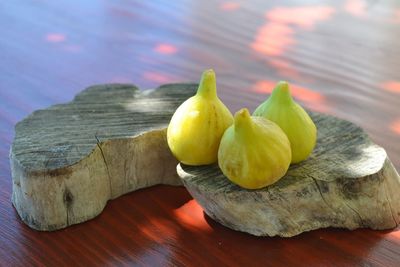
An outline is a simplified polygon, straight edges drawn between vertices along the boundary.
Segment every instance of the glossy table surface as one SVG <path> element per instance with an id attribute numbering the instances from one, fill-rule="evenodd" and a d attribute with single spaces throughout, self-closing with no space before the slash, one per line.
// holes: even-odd
<path id="1" fill-rule="evenodd" d="M 158 186 L 134 192 L 110 202 L 101 215 L 88 222 L 55 232 L 39 232 L 32 230 L 21 222 L 10 201 L 12 183 L 8 155 L 14 132 L 14 124 L 35 110 L 71 100 L 81 89 L 93 84 L 116 82 L 133 83 L 144 89 L 153 88 L 161 84 L 173 82 L 198 81 L 202 70 L 213 67 L 217 74 L 219 96 L 233 112 L 244 106 L 252 110 L 268 95 L 277 80 L 286 80 L 291 83 L 294 96 L 302 104 L 312 110 L 328 113 L 347 119 L 363 127 L 373 140 L 385 148 L 397 169 L 400 164 L 400 2 L 394 0 L 380 1 L 354 0 L 338 1 L 206 1 L 88 1 L 13 0 L 0 1 L 0 266 L 126 265 L 167 266 L 400 266 L 400 228 L 388 231 L 324 229 L 308 232 L 292 238 L 258 238 L 226 228 L 208 218 L 183 187 Z"/>

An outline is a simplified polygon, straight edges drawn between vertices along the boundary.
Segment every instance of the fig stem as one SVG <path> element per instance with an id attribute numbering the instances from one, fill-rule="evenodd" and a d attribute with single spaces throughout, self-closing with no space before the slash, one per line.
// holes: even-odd
<path id="1" fill-rule="evenodd" d="M 289 85 L 286 81 L 280 81 L 276 86 L 273 91 L 271 95 L 271 99 L 274 101 L 281 103 L 292 103 L 293 101 L 290 90 Z"/>
<path id="2" fill-rule="evenodd" d="M 216 84 L 216 78 L 215 73 L 212 69 L 208 69 L 203 72 L 199 86 L 197 91 L 197 95 L 209 98 L 216 97 L 217 97 Z"/>
<path id="3" fill-rule="evenodd" d="M 247 108 L 242 108 L 242 109 L 235 113 L 234 120 L 234 128 L 236 133 L 249 132 L 253 127 L 253 122 L 251 118 L 250 114 Z"/>

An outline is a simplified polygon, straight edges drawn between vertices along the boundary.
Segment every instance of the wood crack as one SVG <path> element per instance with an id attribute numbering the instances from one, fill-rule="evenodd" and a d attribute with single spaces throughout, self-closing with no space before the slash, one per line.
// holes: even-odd
<path id="1" fill-rule="evenodd" d="M 307 177 L 309 177 L 313 180 L 321 197 L 321 198 L 328 208 L 329 208 L 335 213 L 336 213 L 334 209 L 330 206 L 323 196 L 321 189 L 317 181 L 314 177 L 310 176 Z"/>
<path id="2" fill-rule="evenodd" d="M 360 223 L 360 225 L 364 227 L 364 226 L 368 226 L 366 225 L 365 225 L 364 221 L 358 211 L 350 206 L 349 204 L 344 201 L 342 202 L 351 210 L 356 214 L 359 219 Z"/>
<path id="3" fill-rule="evenodd" d="M 389 200 L 387 187 L 386 182 L 386 180 L 384 180 L 383 183 L 385 194 L 386 200 L 389 206 L 389 209 L 393 220 L 396 226 L 398 225 L 398 222 L 397 222 L 393 213 L 393 211 L 390 200 Z"/>
<path id="4" fill-rule="evenodd" d="M 73 197 L 71 193 L 67 187 L 65 187 L 63 198 L 64 203 L 66 208 L 66 224 L 69 225 L 70 225 L 70 218 L 69 214 L 71 206 L 73 201 Z"/>
<path id="5" fill-rule="evenodd" d="M 69 209 L 67 206 L 66 211 L 66 225 L 69 226 L 70 225 L 69 220 Z"/>
<path id="6" fill-rule="evenodd" d="M 107 172 L 108 179 L 109 181 L 110 195 L 110 199 L 111 199 L 113 195 L 112 191 L 111 176 L 109 170 L 108 165 L 105 158 L 103 151 L 101 147 L 100 142 L 96 134 L 95 136 L 97 143 L 97 145 L 100 150 L 100 152 L 102 156 Z"/>

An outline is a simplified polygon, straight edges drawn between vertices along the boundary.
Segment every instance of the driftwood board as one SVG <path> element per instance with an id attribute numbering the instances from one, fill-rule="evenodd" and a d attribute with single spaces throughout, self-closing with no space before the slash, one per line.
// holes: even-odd
<path id="1" fill-rule="evenodd" d="M 307 160 L 291 166 L 286 175 L 275 184 L 259 190 L 246 190 L 232 183 L 222 174 L 217 165 L 211 166 L 193 167 L 180 164 L 178 168 L 178 174 L 182 179 L 185 186 L 209 216 L 224 225 L 233 229 L 250 233 L 259 236 L 280 236 L 289 237 L 315 229 L 329 227 L 338 227 L 352 229 L 367 227 L 374 229 L 387 229 L 396 227 L 400 221 L 400 178 L 387 156 L 385 150 L 372 142 L 364 131 L 352 123 L 331 116 L 315 113 L 310 114 L 318 129 L 317 145 L 312 154 Z"/>
<path id="2" fill-rule="evenodd" d="M 59 229 L 88 220 L 101 213 L 108 200 L 129 192 L 157 184 L 181 185 L 181 181 L 176 172 L 177 161 L 173 158 L 166 144 L 165 129 L 173 113 L 180 103 L 195 93 L 197 84 L 176 84 L 163 86 L 155 90 L 141 92 L 134 85 L 96 85 L 83 91 L 72 102 L 37 111 L 16 125 L 16 134 L 10 153 L 13 184 L 12 201 L 22 220 L 32 228 L 45 231 Z M 347 228 L 368 227 L 375 229 L 393 228 L 399 223 L 400 203 L 398 193 L 400 186 L 399 177 L 382 148 L 372 143 L 364 132 L 353 124 L 329 116 L 312 113 L 319 131 L 318 144 L 310 159 L 300 164 L 292 166 L 288 174 L 276 184 L 261 190 L 251 191 L 242 189 L 232 184 L 221 174 L 216 166 L 192 167 L 178 165 L 178 172 L 187 188 L 210 216 L 228 227 L 258 235 L 273 235 L 290 236 L 313 229 L 330 226 Z"/>
<path id="3" fill-rule="evenodd" d="M 194 94 L 197 88 L 197 84 L 184 84 L 166 85 L 152 91 L 140 91 L 133 85 L 114 84 L 89 87 L 76 96 L 72 102 L 53 106 L 44 110 L 38 110 L 17 124 L 15 130 L 15 136 L 10 153 L 13 187 L 12 201 L 22 220 L 31 227 L 38 230 L 55 230 L 88 220 L 100 214 L 108 201 L 128 192 L 158 184 L 181 185 L 180 181 L 176 174 L 177 161 L 173 158 L 167 146 L 165 129 L 176 108 L 185 100 Z"/>

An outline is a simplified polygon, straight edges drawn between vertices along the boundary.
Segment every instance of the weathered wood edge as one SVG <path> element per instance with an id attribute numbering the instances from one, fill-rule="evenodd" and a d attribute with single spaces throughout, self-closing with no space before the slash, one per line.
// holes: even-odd
<path id="1" fill-rule="evenodd" d="M 318 229 L 331 227 L 352 230 L 360 228 L 369 228 L 375 230 L 384 230 L 396 228 L 400 223 L 400 196 L 398 195 L 400 178 L 398 174 L 388 158 L 380 172 L 370 176 L 361 177 L 359 181 L 353 184 L 359 184 L 362 179 L 372 180 L 376 180 L 378 184 L 382 184 L 383 195 L 387 198 L 381 207 L 389 211 L 384 214 L 381 214 L 376 218 L 371 221 L 369 217 L 375 217 L 379 204 L 362 212 L 363 217 L 361 217 L 360 212 L 347 204 L 348 209 L 344 216 L 349 216 L 350 220 L 344 224 L 337 221 L 327 221 L 308 225 L 297 228 L 288 229 L 288 224 L 291 224 L 292 219 L 288 218 L 284 219 L 285 216 L 290 216 L 294 213 L 288 213 L 287 207 L 282 207 L 284 215 L 281 219 L 280 223 L 285 226 L 278 231 L 274 231 L 263 229 L 256 229 L 244 226 L 226 219 L 221 219 L 220 211 L 215 208 L 221 199 L 233 203 L 230 207 L 231 210 L 234 205 L 239 205 L 235 198 L 244 199 L 239 195 L 234 196 L 230 195 L 216 196 L 210 193 L 205 193 L 204 189 L 202 189 L 188 182 L 191 178 L 181 167 L 178 163 L 177 170 L 178 174 L 181 178 L 184 185 L 193 197 L 202 207 L 207 215 L 221 224 L 231 229 L 251 234 L 257 236 L 269 236 L 292 237 L 302 233 Z M 321 192 L 319 188 L 326 188 L 333 187 L 329 184 L 336 184 L 333 181 L 325 182 L 318 181 L 315 190 Z M 327 209 L 331 209 L 322 196 L 320 201 L 326 205 Z M 268 200 L 265 200 L 265 204 L 268 205 Z M 264 224 L 270 223 L 267 219 Z M 253 210 L 258 208 L 253 206 Z M 235 208 L 231 211 L 235 212 Z M 276 209 L 276 206 L 271 206 Z M 225 211 L 230 210 L 225 208 Z"/>
<path id="2" fill-rule="evenodd" d="M 206 214 L 220 223 L 232 229 L 252 234 L 258 236 L 274 236 L 291 237 L 307 231 L 329 227 L 353 229 L 365 227 L 378 230 L 395 228 L 400 223 L 400 177 L 383 149 L 373 144 L 366 134 L 362 134 L 365 144 L 373 146 L 368 156 L 373 156 L 373 152 L 379 151 L 377 158 L 377 166 L 370 169 L 366 166 L 369 172 L 358 177 L 352 176 L 345 176 L 334 179 L 319 179 L 311 173 L 305 174 L 303 184 L 288 185 L 284 178 L 276 184 L 261 190 L 246 190 L 232 184 L 220 171 L 216 165 L 212 166 L 191 167 L 181 164 L 177 165 L 177 171 L 183 183 L 190 193 L 203 208 Z M 343 120 L 330 116 L 329 117 L 339 121 L 350 123 Z M 353 124 L 355 130 L 363 130 Z M 302 168 L 293 165 L 291 169 Z M 302 207 L 304 211 L 299 211 Z"/>
<path id="3" fill-rule="evenodd" d="M 164 122 L 163 127 L 146 132 L 141 132 L 137 135 L 124 138 L 105 139 L 101 141 L 97 138 L 97 143 L 87 156 L 72 164 L 61 168 L 42 170 L 33 170 L 22 167 L 10 148 L 10 160 L 13 184 L 12 202 L 22 220 L 33 229 L 44 231 L 51 231 L 61 229 L 71 225 L 83 222 L 93 218 L 100 214 L 109 200 L 132 191 L 158 184 L 181 185 L 180 179 L 176 176 L 176 168 L 177 162 L 170 152 L 166 140 L 166 128 L 169 120 Z M 194 94 L 194 89 L 184 93 L 179 101 L 184 101 L 189 96 Z M 161 87 L 165 89 L 166 85 L 150 91 L 145 94 L 158 94 Z M 125 155 L 125 160 L 119 158 L 119 162 L 113 162 L 116 155 Z M 134 156 L 143 151 L 147 151 L 139 157 Z M 187 84 L 194 88 L 196 84 Z M 124 161 L 124 167 L 119 163 Z M 25 119 L 35 115 L 32 114 Z"/>

